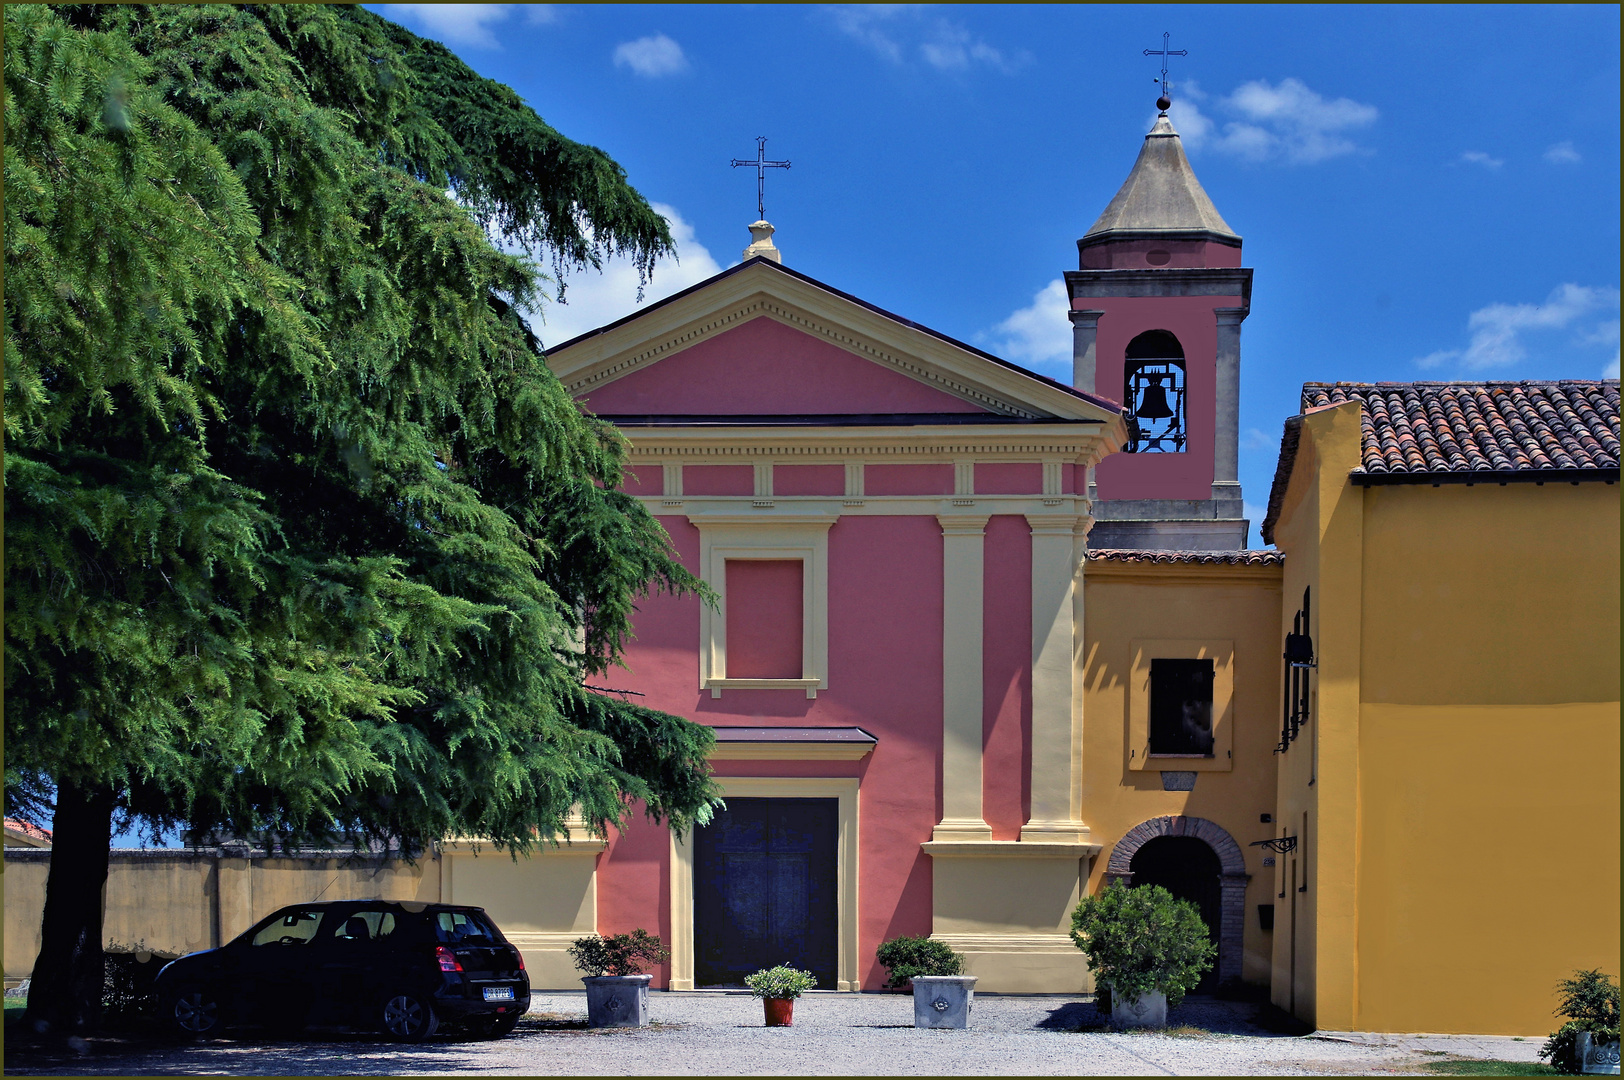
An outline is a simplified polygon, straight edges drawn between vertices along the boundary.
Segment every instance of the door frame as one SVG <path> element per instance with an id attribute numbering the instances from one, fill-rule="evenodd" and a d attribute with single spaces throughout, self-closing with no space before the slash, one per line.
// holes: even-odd
<path id="1" fill-rule="evenodd" d="M 858 778 L 750 777 L 713 776 L 725 798 L 833 798 L 838 800 L 836 868 L 837 934 L 837 991 L 860 991 L 857 942 L 858 884 Z M 671 972 L 669 990 L 694 990 L 694 890 L 692 845 L 671 833 L 670 909 L 671 913 Z"/>

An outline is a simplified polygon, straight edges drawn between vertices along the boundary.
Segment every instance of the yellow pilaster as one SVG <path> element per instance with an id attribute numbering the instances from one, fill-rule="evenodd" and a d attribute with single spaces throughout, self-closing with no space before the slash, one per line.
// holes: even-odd
<path id="1" fill-rule="evenodd" d="M 933 840 L 991 840 L 991 830 L 983 818 L 982 791 L 983 697 L 983 638 L 984 534 L 989 515 L 937 515 L 943 532 L 944 561 L 943 688 L 943 818 L 933 831 Z"/>
<path id="2" fill-rule="evenodd" d="M 1081 563 L 1079 525 L 1088 519 L 1072 514 L 1026 514 L 1032 537 L 1032 607 L 1033 619 L 1031 816 L 1020 832 L 1022 841 L 1087 842 L 1089 832 L 1079 818 L 1081 750 L 1075 654 L 1080 623 L 1075 620 L 1074 596 L 1078 588 L 1076 577 Z"/>
<path id="3" fill-rule="evenodd" d="M 1359 1030 L 1357 925 L 1358 877 L 1358 798 L 1364 490 L 1349 483 L 1348 475 L 1361 461 L 1361 404 L 1353 401 L 1305 416 L 1303 434 L 1312 439 L 1316 450 L 1319 518 L 1319 579 L 1313 602 L 1314 637 L 1319 666 L 1316 672 L 1317 708 L 1311 723 L 1318 725 L 1313 775 L 1315 790 L 1302 843 L 1308 917 L 1312 925 L 1314 1023 L 1323 1030 Z"/>

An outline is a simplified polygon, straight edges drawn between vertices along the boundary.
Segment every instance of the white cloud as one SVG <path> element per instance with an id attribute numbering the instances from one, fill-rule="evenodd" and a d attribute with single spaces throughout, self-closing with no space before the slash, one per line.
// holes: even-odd
<path id="1" fill-rule="evenodd" d="M 1581 338 L 1585 343 L 1612 347 L 1613 357 L 1604 369 L 1601 377 L 1616 379 L 1620 377 L 1620 319 L 1614 318 L 1600 324 L 1595 331 Z"/>
<path id="2" fill-rule="evenodd" d="M 1012 58 L 973 35 L 961 26 L 942 20 L 936 24 L 930 38 L 920 45 L 920 51 L 925 61 L 938 70 L 964 71 L 980 63 L 1006 73 L 1025 62 L 1026 54 L 1020 53 Z"/>
<path id="3" fill-rule="evenodd" d="M 990 332 L 977 335 L 977 341 L 1007 359 L 1035 368 L 1060 366 L 1071 358 L 1073 334 L 1067 313 L 1070 307 L 1069 296 L 1062 280 L 1056 279 L 1035 294 L 1030 305 L 1014 312 Z M 1070 382 L 1070 371 L 1066 369 L 1062 381 Z"/>
<path id="4" fill-rule="evenodd" d="M 1504 165 L 1504 160 L 1496 158 L 1482 151 L 1471 150 L 1464 152 L 1460 155 L 1460 161 L 1481 166 L 1490 170 L 1497 170 Z"/>
<path id="5" fill-rule="evenodd" d="M 912 5 L 866 5 L 862 6 L 840 6 L 826 9 L 837 29 L 893 63 L 902 63 L 904 49 L 889 31 L 889 25 L 900 15 L 916 14 L 918 9 Z"/>
<path id="6" fill-rule="evenodd" d="M 524 6 L 526 25 L 535 26 L 552 25 L 558 23 L 561 18 L 561 14 L 557 6 L 552 4 L 529 4 Z"/>
<path id="7" fill-rule="evenodd" d="M 653 78 L 680 73 L 688 68 L 688 62 L 680 45 L 662 32 L 617 45 L 613 55 L 614 63 L 617 67 L 628 67 L 638 75 Z"/>
<path id="8" fill-rule="evenodd" d="M 1562 141 L 1548 148 L 1543 155 L 1546 161 L 1557 164 L 1577 164 L 1581 162 L 1582 158 L 1571 141 Z"/>
<path id="9" fill-rule="evenodd" d="M 1245 432 L 1240 444 L 1241 448 L 1249 450 L 1273 450 L 1279 446 L 1279 437 L 1270 435 L 1261 429 L 1251 428 Z"/>
<path id="10" fill-rule="evenodd" d="M 893 64 L 903 65 L 915 54 L 926 64 L 939 71 L 962 72 L 985 66 L 1008 74 L 1032 59 L 1025 50 L 1006 51 L 991 45 L 957 22 L 943 18 L 925 18 L 925 5 L 867 5 L 830 7 L 825 10 L 836 29 Z"/>
<path id="11" fill-rule="evenodd" d="M 491 26 L 506 20 L 513 9 L 507 4 L 384 4 L 380 9 L 386 17 L 415 26 L 427 35 L 448 44 L 486 48 L 501 48 Z"/>
<path id="12" fill-rule="evenodd" d="M 1295 78 L 1287 78 L 1275 87 L 1262 80 L 1246 83 L 1215 103 L 1218 110 L 1236 119 L 1220 121 L 1207 116 L 1196 102 L 1208 100 L 1193 80 L 1178 84 L 1169 116 L 1189 150 L 1209 149 L 1250 161 L 1282 160 L 1294 164 L 1307 164 L 1367 151 L 1351 139 L 1350 132 L 1373 124 L 1379 115 L 1377 108 L 1345 98 L 1328 100 Z"/>
<path id="13" fill-rule="evenodd" d="M 545 346 L 555 345 L 623 317 L 655 301 L 671 295 L 720 272 L 722 268 L 707 249 L 697 241 L 693 227 L 671 206 L 653 203 L 654 210 L 668 220 L 677 251 L 678 260 L 662 260 L 646 288 L 642 305 L 637 302 L 638 272 L 628 257 L 618 257 L 605 260 L 601 274 L 588 270 L 570 276 L 565 303 L 547 303 L 540 313 L 533 311 L 527 313 L 530 324 Z"/>
<path id="14" fill-rule="evenodd" d="M 1260 529 L 1263 522 L 1267 515 L 1267 507 L 1247 501 L 1243 501 L 1243 516 L 1249 520 L 1253 528 Z"/>
<path id="15" fill-rule="evenodd" d="M 1621 296 L 1617 287 L 1589 287 L 1568 283 L 1557 287 L 1543 304 L 1491 304 L 1472 313 L 1467 321 L 1471 339 L 1464 349 L 1436 351 L 1415 361 L 1421 368 L 1435 368 L 1451 362 L 1470 371 L 1508 367 L 1528 357 L 1526 336 L 1569 328 L 1579 331 L 1572 345 L 1613 345 L 1616 360 L 1618 344 L 1618 318 L 1590 323 L 1586 319 L 1598 313 L 1617 312 Z"/>

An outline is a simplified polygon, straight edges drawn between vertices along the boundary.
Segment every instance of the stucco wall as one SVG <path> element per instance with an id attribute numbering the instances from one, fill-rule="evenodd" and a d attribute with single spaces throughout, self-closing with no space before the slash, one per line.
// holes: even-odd
<path id="1" fill-rule="evenodd" d="M 728 689 L 719 698 L 697 688 L 695 651 L 699 621 L 698 601 L 660 596 L 640 604 L 636 638 L 627 646 L 628 673 L 619 677 L 645 694 L 642 703 L 711 725 L 744 726 L 763 724 L 863 727 L 879 739 L 875 751 L 860 761 L 719 761 L 717 775 L 767 777 L 860 776 L 859 910 L 855 920 L 862 985 L 876 988 L 886 976 L 872 956 L 883 939 L 931 932 L 931 878 L 928 859 L 918 848 L 942 813 L 938 761 L 941 746 L 943 577 L 941 528 L 933 515 L 842 517 L 829 531 L 829 686 L 810 701 L 801 691 Z M 643 927 L 671 941 L 669 831 L 639 818 L 611 838 L 597 877 L 598 924 L 606 934 Z M 685 518 L 662 517 L 678 553 L 691 568 L 699 564 L 699 533 Z M 668 964 L 657 974 L 656 985 L 665 985 L 671 974 Z"/>
<path id="2" fill-rule="evenodd" d="M 1183 453 L 1114 454 L 1101 461 L 1096 470 L 1099 498 L 1205 500 L 1211 497 L 1215 465 L 1214 429 L 1217 387 L 1217 323 L 1214 308 L 1241 306 L 1243 297 L 1091 297 L 1073 304 L 1107 312 L 1099 318 L 1096 357 L 1096 393 L 1116 401 L 1124 394 L 1125 351 L 1134 337 L 1151 330 L 1167 330 L 1178 339 L 1186 359 L 1187 391 L 1187 450 Z"/>
<path id="3" fill-rule="evenodd" d="M 1272 811 L 1275 797 L 1275 743 L 1279 722 L 1279 567 L 1150 565 L 1090 562 L 1085 577 L 1083 814 L 1094 840 L 1105 847 L 1090 869 L 1089 893 L 1102 888 L 1112 851 L 1136 825 L 1164 816 L 1202 818 L 1223 828 L 1242 849 L 1247 874 L 1241 979 L 1260 985 L 1269 982 L 1271 935 L 1260 929 L 1256 905 L 1274 902 L 1273 872 L 1261 863 L 1266 853 L 1247 844 L 1274 834 L 1259 816 Z M 1130 758 L 1129 701 L 1134 640 L 1215 639 L 1234 642 L 1230 759 L 1205 763 L 1191 791 L 1165 791 L 1159 769 L 1138 769 Z M 1166 762 L 1168 770 L 1184 769 L 1187 763 Z"/>
<path id="4" fill-rule="evenodd" d="M 1359 457 L 1359 405 L 1348 403 L 1307 416 L 1275 539 L 1287 554 L 1281 611 L 1284 625 L 1312 586 L 1315 652 L 1311 719 L 1279 762 L 1279 830 L 1298 839 L 1299 850 L 1279 861 L 1273 1000 L 1320 1028 L 1539 1035 L 1552 1029 L 1555 982 L 1583 966 L 1617 972 L 1619 952 L 1619 500 L 1615 485 L 1405 485 L 1359 488 L 1347 480 Z"/>
<path id="5" fill-rule="evenodd" d="M 1617 972 L 1620 952 L 1619 501 L 1615 485 L 1376 487 L 1364 493 L 1364 608 L 1358 757 L 1360 781 L 1358 1025 L 1375 1030 L 1470 1031 L 1529 1036 L 1551 1030 L 1555 983 L 1581 967 Z M 1543 542 L 1530 545 L 1530 523 Z"/>
<path id="6" fill-rule="evenodd" d="M 370 898 L 440 901 L 440 859 L 430 856 L 413 865 L 401 860 L 372 861 L 312 852 L 299 857 L 247 858 L 211 851 L 114 850 L 110 860 L 104 926 L 104 946 L 122 950 L 138 946 L 163 955 L 177 955 L 221 945 L 280 907 L 300 902 Z M 5 978 L 12 980 L 29 976 L 38 953 L 49 860 L 49 849 L 5 849 Z"/>

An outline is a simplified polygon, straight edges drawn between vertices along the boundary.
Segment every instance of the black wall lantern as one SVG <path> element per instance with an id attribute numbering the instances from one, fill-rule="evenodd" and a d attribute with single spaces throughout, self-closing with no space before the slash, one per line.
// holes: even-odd
<path id="1" fill-rule="evenodd" d="M 1281 738 L 1274 751 L 1281 754 L 1288 749 L 1309 717 L 1310 704 L 1309 671 L 1317 668 L 1312 639 L 1309 633 L 1310 619 L 1310 589 L 1305 587 L 1302 608 L 1295 614 L 1291 631 L 1286 635 L 1283 657 L 1285 661 L 1285 697 Z"/>
<path id="2" fill-rule="evenodd" d="M 1289 633 L 1285 640 L 1284 658 L 1293 669 L 1317 668 L 1311 637 L 1305 633 Z"/>

